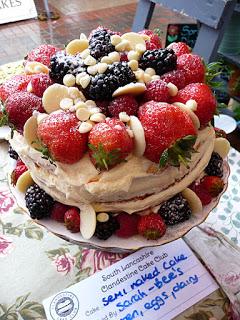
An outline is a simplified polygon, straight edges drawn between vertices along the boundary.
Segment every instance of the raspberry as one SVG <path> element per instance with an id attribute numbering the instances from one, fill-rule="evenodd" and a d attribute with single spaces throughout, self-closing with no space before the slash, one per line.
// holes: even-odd
<path id="1" fill-rule="evenodd" d="M 51 57 L 58 51 L 60 50 L 60 49 L 51 45 L 43 44 L 33 49 L 28 53 L 27 57 L 27 61 L 36 61 L 41 63 L 47 66 L 49 66 Z"/>
<path id="2" fill-rule="evenodd" d="M 138 104 L 134 96 L 130 95 L 123 95 L 118 97 L 117 97 L 111 101 L 108 107 L 108 110 L 110 114 L 112 117 L 116 117 L 118 118 L 120 112 L 125 112 L 129 115 L 136 115 L 138 108 Z"/>
<path id="3" fill-rule="evenodd" d="M 169 91 L 166 82 L 163 81 L 159 79 L 160 80 L 156 80 L 149 82 L 146 86 L 146 90 L 144 93 L 143 98 L 145 101 L 149 101 L 153 100 L 159 102 L 168 102 L 170 98 Z"/>
<path id="4" fill-rule="evenodd" d="M 204 65 L 200 56 L 193 54 L 184 54 L 177 58 L 177 69 L 185 71 L 186 83 L 187 84 L 193 83 L 204 82 L 205 74 L 205 69 Z"/>
<path id="5" fill-rule="evenodd" d="M 71 208 L 65 212 L 64 217 L 64 223 L 67 229 L 71 231 L 73 233 L 79 232 L 80 230 L 80 218 L 79 209 L 73 207 Z"/>
<path id="6" fill-rule="evenodd" d="M 128 57 L 126 52 L 120 52 L 120 61 L 123 62 L 123 61 L 128 62 Z"/>
<path id="7" fill-rule="evenodd" d="M 152 240 L 156 240 L 163 236 L 165 234 L 166 230 L 166 226 L 163 220 L 159 214 L 151 213 L 149 215 L 141 216 L 138 223 L 138 233 L 142 235 L 146 238 Z"/>
<path id="8" fill-rule="evenodd" d="M 28 169 L 24 163 L 23 163 L 21 159 L 18 159 L 16 164 L 16 168 L 13 171 L 11 175 L 11 182 L 13 185 L 17 185 L 16 184 L 19 178 L 22 174 L 28 170 Z"/>
<path id="9" fill-rule="evenodd" d="M 184 70 L 174 70 L 169 72 L 168 72 L 164 74 L 161 76 L 161 80 L 162 80 L 167 83 L 171 82 L 172 83 L 176 86 L 179 90 L 185 87 L 186 83 L 185 72 Z"/>
<path id="10" fill-rule="evenodd" d="M 53 206 L 52 210 L 51 211 L 51 218 L 59 222 L 64 222 L 64 217 L 65 213 L 70 207 L 64 204 L 60 203 L 56 201 Z"/>
<path id="11" fill-rule="evenodd" d="M 153 43 L 149 41 L 144 42 L 146 43 L 146 49 L 149 50 L 153 50 L 157 49 L 157 46 Z"/>
<path id="12" fill-rule="evenodd" d="M 171 44 L 167 46 L 167 48 L 172 49 L 173 49 L 173 50 L 178 57 L 184 54 L 188 54 L 192 51 L 191 50 L 187 44 L 182 42 L 175 42 L 171 43 Z"/>
<path id="13" fill-rule="evenodd" d="M 206 191 L 201 184 L 194 184 L 189 187 L 197 194 L 197 195 L 200 199 L 202 203 L 202 205 L 206 205 L 210 203 L 212 200 L 212 198 L 209 192 Z"/>
<path id="14" fill-rule="evenodd" d="M 126 238 L 130 237 L 138 233 L 137 227 L 140 216 L 139 216 L 135 214 L 130 215 L 126 213 L 121 213 L 117 216 L 117 220 L 120 226 L 118 230 L 116 231 L 116 235 L 119 237 Z"/>
<path id="15" fill-rule="evenodd" d="M 52 80 L 50 79 L 49 75 L 45 74 L 37 74 L 33 76 L 30 82 L 28 87 L 30 92 L 34 94 L 39 97 L 42 97 L 44 92 L 49 86 L 53 84 Z"/>

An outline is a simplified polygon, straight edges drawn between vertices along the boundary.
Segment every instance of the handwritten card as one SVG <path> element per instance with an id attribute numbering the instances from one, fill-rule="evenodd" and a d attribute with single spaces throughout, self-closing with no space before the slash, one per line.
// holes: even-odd
<path id="1" fill-rule="evenodd" d="M 170 320 L 217 289 L 218 285 L 182 239 L 170 243 L 159 247 L 142 249 L 130 255 L 117 263 L 106 269 L 97 273 L 90 277 L 43 301 L 44 306 L 48 320 L 69 320 L 73 319 L 90 320 L 108 320 L 112 319 L 123 320 L 147 320 L 151 319 L 158 320 Z"/>

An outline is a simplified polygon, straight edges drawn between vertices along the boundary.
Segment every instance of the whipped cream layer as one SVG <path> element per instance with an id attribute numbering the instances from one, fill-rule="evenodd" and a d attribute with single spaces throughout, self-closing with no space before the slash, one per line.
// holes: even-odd
<path id="1" fill-rule="evenodd" d="M 33 179 L 36 183 L 56 200 L 63 203 L 80 207 L 84 204 L 90 204 L 94 207 L 96 211 L 125 211 L 129 213 L 140 211 L 157 205 L 183 190 L 199 177 L 209 162 L 214 147 L 215 133 L 213 128 L 210 126 L 198 131 L 198 137 L 195 145 L 196 153 L 192 154 L 192 158 L 188 168 L 182 165 L 178 168 L 169 166 L 161 170 L 157 170 L 157 165 L 143 157 L 138 157 L 131 155 L 127 158 L 127 162 L 124 162 L 107 171 L 99 172 L 93 165 L 87 153 L 78 163 L 70 165 L 57 162 L 53 164 L 47 160 L 42 158 L 42 154 L 27 144 L 23 136 L 15 131 L 13 139 L 9 139 L 12 146 L 17 152 L 30 171 Z"/>

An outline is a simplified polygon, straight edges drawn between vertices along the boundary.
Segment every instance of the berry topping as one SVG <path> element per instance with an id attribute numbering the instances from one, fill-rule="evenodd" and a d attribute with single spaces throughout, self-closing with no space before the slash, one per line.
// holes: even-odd
<path id="1" fill-rule="evenodd" d="M 196 194 L 198 196 L 202 203 L 202 205 L 206 205 L 210 203 L 212 201 L 212 197 L 209 192 L 206 189 L 205 190 L 201 184 L 192 184 L 190 187 Z"/>
<path id="2" fill-rule="evenodd" d="M 125 112 L 129 115 L 135 115 L 137 112 L 138 108 L 138 104 L 134 96 L 130 95 L 122 95 L 113 99 L 110 103 L 108 107 L 109 112 L 112 117 L 114 117 L 118 118 L 120 112 Z"/>
<path id="3" fill-rule="evenodd" d="M 37 75 L 33 75 L 28 85 L 28 86 L 27 90 L 32 93 L 39 97 L 42 97 L 44 92 L 49 86 L 53 84 L 52 80 L 50 79 L 48 74 L 35 74 Z"/>
<path id="4" fill-rule="evenodd" d="M 14 76 L 13 76 L 2 84 L 0 86 L 0 100 L 2 100 L 4 102 L 9 96 L 17 91 L 26 91 L 27 87 L 28 84 L 31 79 L 32 76 L 26 75 L 16 75 Z"/>
<path id="5" fill-rule="evenodd" d="M 215 127 L 214 126 L 215 133 L 215 137 L 218 138 L 225 138 L 226 140 L 227 136 L 227 135 L 225 131 L 219 128 Z"/>
<path id="6" fill-rule="evenodd" d="M 179 90 L 185 87 L 186 83 L 185 75 L 185 71 L 183 70 L 172 70 L 162 75 L 161 78 L 164 82 L 168 83 L 170 82 L 174 84 Z"/>
<path id="7" fill-rule="evenodd" d="M 53 113 L 48 116 L 41 121 L 38 127 L 37 134 L 39 138 L 43 144 L 47 149 L 50 156 L 53 160 L 65 163 L 71 164 L 76 162 L 80 160 L 83 156 L 87 148 L 87 134 L 81 134 L 78 129 L 79 121 L 73 113 L 65 112 L 61 112 L 59 113 Z"/>
<path id="8" fill-rule="evenodd" d="M 116 231 L 116 235 L 119 237 L 126 238 L 130 237 L 138 233 L 138 228 L 137 230 L 138 223 L 140 216 L 133 214 L 132 215 L 125 213 L 121 213 L 117 216 L 117 220 L 120 226 L 118 230 Z"/>
<path id="9" fill-rule="evenodd" d="M 90 155 L 93 162 L 99 169 L 108 169 L 113 166 L 123 161 L 127 156 L 133 149 L 133 139 L 129 135 L 125 126 L 122 121 L 114 118 L 106 118 L 105 122 L 98 123 L 94 126 L 90 132 L 89 136 L 89 140 Z"/>
<path id="10" fill-rule="evenodd" d="M 64 216 L 66 211 L 70 208 L 69 206 L 56 201 L 53 206 L 52 210 L 51 211 L 51 218 L 59 222 L 64 222 Z"/>
<path id="11" fill-rule="evenodd" d="M 107 240 L 110 236 L 112 236 L 119 227 L 119 224 L 116 218 L 110 213 L 99 213 L 97 216 L 97 222 L 95 231 L 94 235 L 99 239 L 103 240 Z"/>
<path id="12" fill-rule="evenodd" d="M 58 51 L 60 50 L 60 49 L 51 45 L 50 45 L 45 44 L 41 45 L 29 52 L 26 59 L 28 61 L 36 61 L 41 63 L 47 66 L 49 66 L 51 57 Z"/>
<path id="13" fill-rule="evenodd" d="M 177 60 L 177 69 L 186 71 L 185 72 L 186 84 L 201 82 L 204 82 L 205 74 L 205 67 L 202 60 L 200 56 L 193 54 L 184 54 L 180 56 L 179 56 Z"/>
<path id="14" fill-rule="evenodd" d="M 28 169 L 25 164 L 20 160 L 22 159 L 18 159 L 16 164 L 16 168 L 12 171 L 11 178 L 11 183 L 14 185 L 16 185 L 17 182 L 19 177 L 25 172 L 28 170 Z"/>
<path id="15" fill-rule="evenodd" d="M 106 56 L 111 52 L 115 51 L 115 47 L 111 44 L 111 37 L 114 33 L 110 30 L 103 27 L 98 27 L 98 28 L 91 32 L 91 34 L 89 38 L 89 47 L 91 56 L 92 56 L 96 59 L 98 59 L 104 56 Z"/>
<path id="16" fill-rule="evenodd" d="M 42 189 L 36 184 L 34 184 L 28 188 L 25 195 L 26 206 L 29 211 L 30 215 L 32 219 L 40 219 L 51 216 L 50 215 L 51 211 L 54 204 L 54 202 L 53 198 L 49 195 Z"/>
<path id="17" fill-rule="evenodd" d="M 217 104 L 216 100 L 211 90 L 206 84 L 202 83 L 192 83 L 188 85 L 185 88 L 178 91 L 177 95 L 172 98 L 172 101 L 177 102 L 181 102 L 185 104 L 188 100 L 195 100 L 197 103 L 197 107 L 196 111 L 194 111 L 197 116 L 198 117 L 201 124 L 202 125 L 206 125 L 212 118 L 216 110 Z"/>
<path id="18" fill-rule="evenodd" d="M 172 49 L 158 49 L 154 50 L 146 50 L 143 54 L 139 61 L 139 67 L 145 70 L 147 68 L 153 68 L 156 72 L 156 74 L 161 75 L 169 71 L 176 69 L 176 67 L 177 57 Z"/>
<path id="19" fill-rule="evenodd" d="M 73 207 L 67 210 L 64 215 L 64 223 L 67 229 L 74 233 L 80 232 L 80 216 L 79 209 Z"/>
<path id="20" fill-rule="evenodd" d="M 19 157 L 16 151 L 14 150 L 13 149 L 10 144 L 9 147 L 8 153 L 11 158 L 15 160 L 18 160 Z"/>
<path id="21" fill-rule="evenodd" d="M 191 53 L 191 49 L 190 48 L 186 43 L 180 42 L 174 42 L 170 44 L 166 47 L 169 49 L 172 49 L 178 57 L 184 54 L 188 54 Z"/>
<path id="22" fill-rule="evenodd" d="M 167 88 L 167 83 L 159 79 L 160 80 L 156 80 L 149 82 L 146 86 L 146 90 L 143 95 L 144 102 L 145 101 L 150 101 L 152 100 L 160 102 L 168 102 L 170 98 L 169 91 L 168 86 Z"/>
<path id="23" fill-rule="evenodd" d="M 178 194 L 166 201 L 160 207 L 158 212 L 164 220 L 167 225 L 174 225 L 181 222 L 185 221 L 189 219 L 192 213 L 189 205 L 187 201 L 181 194 Z"/>
<path id="24" fill-rule="evenodd" d="M 211 158 L 206 168 L 205 169 L 206 174 L 210 175 L 211 176 L 215 176 L 222 177 L 223 175 L 223 160 L 219 154 L 215 152 L 213 152 L 211 156 Z"/>
<path id="25" fill-rule="evenodd" d="M 178 166 L 182 161 L 185 164 L 191 157 L 192 148 L 195 141 L 196 130 L 189 115 L 178 107 L 165 103 L 151 101 L 146 103 L 139 108 L 138 117 L 142 124 L 145 134 L 146 143 L 145 156 L 152 161 L 158 163 L 163 153 L 164 153 L 164 159 L 167 160 L 171 158 L 170 164 Z M 177 148 L 174 148 L 174 143 L 178 143 Z M 185 138 L 185 141 L 181 142 L 181 138 Z M 173 147 L 169 152 L 167 150 L 172 147 Z M 182 126 L 179 126 L 180 122 Z"/>
<path id="26" fill-rule="evenodd" d="M 146 238 L 146 239 L 151 240 L 156 240 L 163 236 L 165 234 L 166 230 L 166 226 L 164 222 L 164 221 L 159 214 L 155 213 L 150 213 L 149 215 L 141 216 L 138 223 L 138 233 Z"/>
<path id="27" fill-rule="evenodd" d="M 31 117 L 34 110 L 41 112 L 45 112 L 42 106 L 42 102 L 41 98 L 38 97 L 31 93 L 27 92 L 15 92 L 9 96 L 5 104 L 5 108 L 8 115 L 8 117 L 9 123 L 13 124 L 16 128 L 17 130 L 22 131 L 24 125 L 27 120 Z"/>
<path id="28" fill-rule="evenodd" d="M 118 88 L 132 82 L 136 80 L 134 74 L 127 64 L 126 62 L 116 62 L 111 65 L 110 64 L 104 74 L 97 74 L 96 76 L 92 77 L 89 85 L 86 89 L 86 93 L 91 99 L 96 100 L 102 100 L 111 99 L 113 92 Z"/>
<path id="29" fill-rule="evenodd" d="M 120 61 L 123 62 L 125 61 L 126 62 L 130 61 L 128 59 L 128 57 L 127 52 L 120 52 Z"/>
<path id="30" fill-rule="evenodd" d="M 142 34 L 144 34 L 148 36 L 149 38 L 149 40 L 146 40 L 146 46 L 147 50 L 151 50 L 158 49 L 162 48 L 162 43 L 160 38 L 158 34 L 151 30 L 143 30 L 137 33 Z"/>
<path id="31" fill-rule="evenodd" d="M 219 177 L 215 176 L 205 176 L 201 181 L 200 183 L 203 188 L 213 197 L 217 197 L 223 190 L 224 188 L 224 184 L 223 180 Z"/>

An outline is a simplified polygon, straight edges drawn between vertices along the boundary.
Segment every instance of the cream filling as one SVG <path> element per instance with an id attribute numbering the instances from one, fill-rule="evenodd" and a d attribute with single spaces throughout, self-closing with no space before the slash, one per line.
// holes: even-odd
<path id="1" fill-rule="evenodd" d="M 42 158 L 42 154 L 31 147 L 27 144 L 23 136 L 16 132 L 10 141 L 11 145 L 18 153 L 28 167 L 35 182 L 55 199 L 63 203 L 74 205 L 80 207 L 83 203 L 92 205 L 98 211 L 118 211 L 122 210 L 130 213 L 143 210 L 157 205 L 171 197 L 184 189 L 200 176 L 210 159 L 214 146 L 215 135 L 214 130 L 211 126 L 199 131 L 196 144 L 197 153 L 193 154 L 189 168 L 181 165 L 180 168 L 172 167 L 167 167 L 163 170 L 152 173 L 148 173 L 148 169 L 155 164 L 143 157 L 138 157 L 130 155 L 127 162 L 122 163 L 109 170 L 100 173 L 93 165 L 87 154 L 77 163 L 70 165 L 59 163 L 51 164 L 49 161 Z M 141 196 L 145 197 L 141 200 L 133 199 Z"/>

